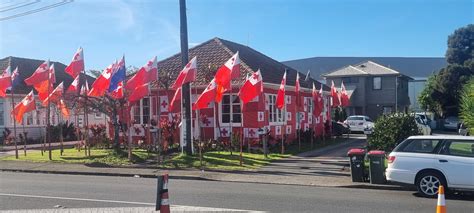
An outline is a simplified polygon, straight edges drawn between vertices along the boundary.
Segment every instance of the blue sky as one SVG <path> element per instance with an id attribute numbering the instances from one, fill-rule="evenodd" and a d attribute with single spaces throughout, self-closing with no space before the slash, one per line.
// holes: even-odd
<path id="1" fill-rule="evenodd" d="M 213 38 L 218 37 L 247 45 L 279 61 L 319 56 L 401 56 L 410 57 L 443 56 L 446 50 L 447 36 L 458 28 L 474 22 L 473 14 L 474 4 L 471 0 L 433 0 L 429 1 L 411 0 L 404 1 L 386 0 L 346 0 L 342 1 L 328 0 L 324 1 L 298 0 L 187 0 L 189 47 Z M 102 69 L 125 54 L 127 65 L 141 66 L 149 59 L 156 55 L 160 61 L 180 51 L 179 40 L 179 9 L 178 0 L 155 1 L 151 0 L 76 0 L 70 4 L 37 13 L 0 22 L 0 57 L 13 56 L 40 59 L 49 59 L 68 64 L 78 46 L 83 46 L 87 69 Z M 44 1 L 10 11 L 0 12 L 0 19 L 5 17 L 59 2 L 61 0 L 44 0 Z M 1 0 L 0 10 L 8 8 L 13 5 L 30 0 Z"/>

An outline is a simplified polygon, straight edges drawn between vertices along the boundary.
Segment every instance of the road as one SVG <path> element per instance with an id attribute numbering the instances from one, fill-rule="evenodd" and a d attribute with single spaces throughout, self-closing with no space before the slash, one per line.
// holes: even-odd
<path id="1" fill-rule="evenodd" d="M 177 180 L 172 179 L 169 184 L 170 200 L 173 205 L 195 206 L 280 212 L 435 212 L 436 200 L 416 197 L 411 191 L 337 188 L 325 187 L 292 186 L 286 185 L 239 183 L 211 181 Z M 50 209 L 57 205 L 69 208 L 116 207 L 127 207 L 150 206 L 155 202 L 156 179 L 117 177 L 43 174 L 0 172 L 0 210 L 25 209 Z M 474 212 L 474 197 L 470 196 L 463 197 L 457 196 L 447 200 L 447 207 L 449 212 Z"/>

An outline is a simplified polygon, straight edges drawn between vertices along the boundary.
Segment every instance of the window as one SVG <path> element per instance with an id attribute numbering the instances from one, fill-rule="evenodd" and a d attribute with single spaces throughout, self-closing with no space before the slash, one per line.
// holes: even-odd
<path id="1" fill-rule="evenodd" d="M 364 119 L 364 117 L 360 116 L 350 116 L 346 119 L 349 120 L 356 120 L 363 121 Z"/>
<path id="2" fill-rule="evenodd" d="M 272 123 L 280 123 L 284 122 L 283 110 L 278 109 L 276 106 L 276 95 L 272 95 L 274 94 L 270 95 L 267 95 L 268 104 L 269 114 L 269 122 Z"/>
<path id="3" fill-rule="evenodd" d="M 373 77 L 373 89 L 376 90 L 381 90 L 382 88 L 382 82 L 381 77 Z"/>
<path id="4" fill-rule="evenodd" d="M 26 113 L 26 125 L 33 125 L 33 120 L 34 122 L 33 116 L 33 112 L 28 112 L 30 113 Z"/>
<path id="5" fill-rule="evenodd" d="M 432 153 L 435 148 L 439 143 L 439 140 L 423 139 L 421 140 L 413 140 L 402 148 L 401 151 L 402 152 L 406 152 L 425 153 Z"/>
<path id="6" fill-rule="evenodd" d="M 442 154 L 457 156 L 468 157 L 474 158 L 474 141 L 463 141 L 459 140 L 461 141 L 455 141 L 447 142 L 445 146 L 443 147 Z"/>
<path id="7" fill-rule="evenodd" d="M 148 97 L 140 100 L 141 101 L 134 106 L 133 107 L 133 112 L 134 124 L 147 124 L 150 117 L 150 115 L 149 111 L 150 111 L 149 99 Z"/>
<path id="8" fill-rule="evenodd" d="M 0 100 L 0 126 L 4 126 L 5 125 L 4 122 L 4 104 L 3 100 Z"/>
<path id="9" fill-rule="evenodd" d="M 305 97 L 307 105 L 308 112 L 312 113 L 313 111 L 313 105 L 314 103 L 312 98 L 310 97 Z"/>
<path id="10" fill-rule="evenodd" d="M 222 111 L 222 123 L 230 123 L 230 110 L 232 106 L 232 123 L 241 123 L 241 107 L 240 100 L 237 95 L 232 95 L 232 101 L 230 104 L 230 95 L 223 95 L 222 103 L 221 107 Z"/>

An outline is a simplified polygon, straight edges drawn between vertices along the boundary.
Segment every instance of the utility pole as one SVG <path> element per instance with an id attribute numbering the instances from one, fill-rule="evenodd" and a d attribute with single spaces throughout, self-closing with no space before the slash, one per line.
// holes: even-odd
<path id="1" fill-rule="evenodd" d="M 191 126 L 191 109 L 190 86 L 190 82 L 182 85 L 182 97 L 183 101 L 182 102 L 184 111 L 184 115 L 182 117 L 182 121 L 185 125 L 184 134 L 184 138 L 186 145 L 186 155 L 192 155 Z M 182 67 L 186 66 L 188 62 L 188 48 L 187 27 L 186 4 L 186 0 L 180 0 L 180 27 L 181 49 L 181 57 Z"/>

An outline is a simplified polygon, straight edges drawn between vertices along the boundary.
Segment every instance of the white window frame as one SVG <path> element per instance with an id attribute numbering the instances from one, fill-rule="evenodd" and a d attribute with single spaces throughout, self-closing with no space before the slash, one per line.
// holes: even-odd
<path id="1" fill-rule="evenodd" d="M 222 120 L 223 111 L 222 108 L 223 101 L 225 96 L 229 96 L 231 94 L 223 94 L 223 96 L 222 101 L 218 104 L 219 110 L 219 122 L 221 127 L 227 127 L 231 126 L 228 124 L 231 122 L 224 123 Z M 234 127 L 241 127 L 242 125 L 242 123 L 240 122 L 234 122 L 233 120 L 232 125 Z M 239 105 L 240 109 L 242 104 L 242 103 L 240 99 L 237 94 L 232 94 L 232 96 L 235 96 L 239 101 L 238 105 Z M 237 114 L 241 114 L 241 121 L 243 120 L 243 116 L 241 111 L 240 113 Z M 234 106 L 238 103 L 231 103 L 231 108 L 233 104 Z M 232 113 L 235 114 L 235 112 Z"/>
<path id="2" fill-rule="evenodd" d="M 382 90 L 382 77 L 378 76 L 379 77 L 373 77 L 372 81 L 373 85 L 372 89 L 375 90 Z M 376 79 L 380 79 L 379 84 L 380 85 L 377 85 L 378 86 L 380 87 L 376 87 L 376 82 Z"/>
<path id="3" fill-rule="evenodd" d="M 313 109 L 314 104 L 313 99 L 312 97 L 305 97 L 303 98 L 307 100 L 303 102 L 306 102 L 307 104 L 307 112 L 312 115 L 313 111 L 314 107 Z"/>
<path id="4" fill-rule="evenodd" d="M 284 125 L 286 120 L 286 115 L 283 114 L 283 111 L 286 109 L 286 102 L 285 105 L 285 109 L 278 109 L 276 106 L 276 99 L 277 95 L 275 94 L 265 94 L 266 101 L 267 99 L 268 101 L 268 108 L 269 114 L 268 112 L 269 118 L 269 125 L 271 126 Z M 273 115 L 270 111 L 273 110 L 277 112 Z"/>
<path id="5" fill-rule="evenodd" d="M 134 105 L 132 109 L 133 117 L 134 121 L 136 116 L 135 110 L 136 110 L 138 106 L 139 114 L 139 120 L 137 124 L 147 124 L 145 123 L 144 122 L 144 115 L 143 111 L 144 107 L 143 101 L 144 99 L 148 99 L 148 97 L 145 97 L 140 100 L 138 104 Z M 151 106 L 150 105 L 150 101 L 148 101 L 148 109 L 149 110 Z M 151 115 L 148 115 L 149 119 L 151 118 Z"/>

